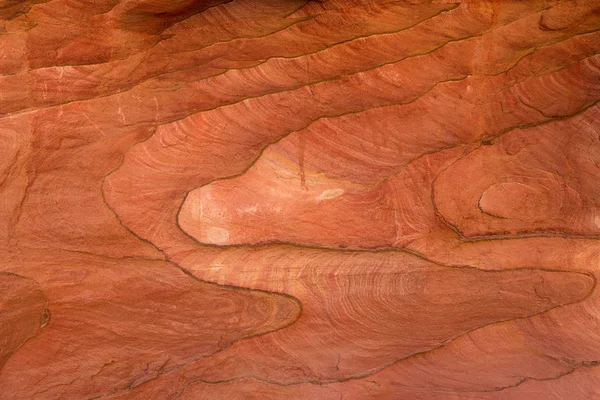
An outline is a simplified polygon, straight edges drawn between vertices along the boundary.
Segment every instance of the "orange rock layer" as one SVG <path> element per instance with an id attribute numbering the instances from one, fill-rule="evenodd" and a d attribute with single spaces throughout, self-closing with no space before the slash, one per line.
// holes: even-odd
<path id="1" fill-rule="evenodd" d="M 597 287 L 600 259 L 600 6 L 595 0 L 474 1 L 302 0 L 50 0 L 7 0 L 0 8 L 0 399 L 575 399 L 600 399 L 600 297 Z"/>

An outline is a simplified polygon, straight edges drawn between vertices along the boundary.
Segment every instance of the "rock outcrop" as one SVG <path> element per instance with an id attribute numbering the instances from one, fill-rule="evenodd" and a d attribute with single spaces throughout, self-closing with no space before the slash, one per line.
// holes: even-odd
<path id="1" fill-rule="evenodd" d="M 568 399 L 600 399 L 600 295 L 596 286 L 600 261 L 600 4 L 593 0 L 474 1 L 304 0 L 7 0 L 0 8 L 0 399 Z"/>

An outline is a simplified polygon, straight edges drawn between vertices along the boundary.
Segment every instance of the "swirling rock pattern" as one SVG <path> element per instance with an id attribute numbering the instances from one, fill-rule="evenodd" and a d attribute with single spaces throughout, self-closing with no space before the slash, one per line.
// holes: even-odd
<path id="1" fill-rule="evenodd" d="M 474 1 L 302 0 L 49 0 L 10 0 L 0 4 L 0 397 L 6 399 L 570 399 L 600 399 L 600 296 L 596 285 L 600 258 L 600 6 L 593 0 Z"/>
<path id="2" fill-rule="evenodd" d="M 47 325 L 49 317 L 46 298 L 40 290 L 37 282 L 10 273 L 1 273 L 0 278 L 2 293 L 0 300 L 0 308 L 3 318 L 0 325 L 0 336 L 1 340 L 0 355 L 0 368 L 4 365 L 11 355 L 29 339 L 37 335 L 42 328 Z"/>

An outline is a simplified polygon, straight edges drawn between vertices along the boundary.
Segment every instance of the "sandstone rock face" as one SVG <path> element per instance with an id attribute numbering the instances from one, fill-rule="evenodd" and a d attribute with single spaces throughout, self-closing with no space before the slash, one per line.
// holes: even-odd
<path id="1" fill-rule="evenodd" d="M 6 0 L 0 8 L 0 399 L 582 399 L 600 399 L 600 137 L 600 6 L 595 0 L 469 1 L 307 0 Z"/>

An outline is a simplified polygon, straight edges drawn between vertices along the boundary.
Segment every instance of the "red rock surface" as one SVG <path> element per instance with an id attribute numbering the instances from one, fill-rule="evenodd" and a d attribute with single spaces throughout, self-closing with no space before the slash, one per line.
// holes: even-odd
<path id="1" fill-rule="evenodd" d="M 596 285 L 600 263 L 600 6 L 595 0 L 470 1 L 307 0 L 95 0 L 7 0 L 0 9 L 0 399 L 576 399 L 600 399 L 600 297 Z"/>

